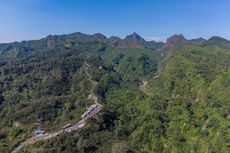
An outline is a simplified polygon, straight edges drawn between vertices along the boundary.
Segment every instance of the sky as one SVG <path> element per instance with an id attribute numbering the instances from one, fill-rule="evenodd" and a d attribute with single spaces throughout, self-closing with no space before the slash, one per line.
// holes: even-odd
<path id="1" fill-rule="evenodd" d="M 202 37 L 207 39 L 215 35 L 230 39 L 230 0 L 0 0 L 0 43 L 35 39 L 39 39 L 48 35 L 66 34 L 76 32 L 81 32 L 87 34 L 101 33 L 108 37 L 113 35 L 123 38 L 127 35 L 135 32 L 137 33 L 147 40 L 165 41 L 170 35 L 182 33 L 187 39 Z"/>

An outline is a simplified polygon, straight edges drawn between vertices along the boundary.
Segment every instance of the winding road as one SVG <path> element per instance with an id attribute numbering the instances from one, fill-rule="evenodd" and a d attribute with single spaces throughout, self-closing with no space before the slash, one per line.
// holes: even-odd
<path id="1" fill-rule="evenodd" d="M 21 150 L 21 149 L 27 145 L 28 145 L 40 140 L 46 140 L 51 139 L 58 136 L 59 135 L 63 133 L 70 132 L 74 131 L 75 130 L 83 128 L 85 125 L 87 120 L 95 115 L 102 109 L 102 105 L 98 103 L 98 97 L 92 93 L 97 84 L 97 82 L 93 81 L 91 76 L 88 71 L 89 65 L 88 63 L 85 63 L 86 67 L 85 69 L 86 71 L 86 75 L 88 76 L 89 80 L 92 84 L 93 86 L 90 91 L 89 97 L 88 98 L 89 100 L 93 100 L 95 104 L 93 105 L 97 106 L 89 112 L 88 112 L 86 116 L 81 119 L 81 120 L 67 128 L 63 129 L 60 130 L 52 133 L 47 133 L 39 135 L 29 138 L 17 146 L 12 152 L 12 153 L 16 153 Z"/>

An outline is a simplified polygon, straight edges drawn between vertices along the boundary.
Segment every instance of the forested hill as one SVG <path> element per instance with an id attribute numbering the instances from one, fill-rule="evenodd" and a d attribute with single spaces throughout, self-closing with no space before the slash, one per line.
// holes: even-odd
<path id="1" fill-rule="evenodd" d="M 150 41 L 146 41 L 138 35 L 135 33 L 132 34 L 123 39 L 113 36 L 109 38 L 107 38 L 103 35 L 99 33 L 92 35 L 88 35 L 84 34 L 77 32 L 79 33 L 74 33 L 66 35 L 50 35 L 45 38 L 38 40 L 27 41 L 8 43 L 4 44 L 0 44 L 0 53 L 5 53 L 10 51 L 29 52 L 45 50 L 53 49 L 51 48 L 63 47 L 67 49 L 77 49 L 79 48 L 85 50 L 94 50 L 103 51 L 107 46 L 111 47 L 132 48 L 142 48 L 157 49 L 162 47 L 164 43 L 160 42 Z M 87 48 L 88 45 L 91 46 L 93 45 L 90 43 L 93 43 L 95 48 Z"/>
<path id="2" fill-rule="evenodd" d="M 51 36 L 38 40 L 0 44 L 0 152 L 6 153 L 10 152 L 21 142 L 32 136 L 34 130 L 39 129 L 47 131 L 59 130 L 64 124 L 77 122 L 81 115 L 92 102 L 87 99 L 93 85 L 87 76 L 87 72 L 97 84 L 93 92 L 98 96 L 103 108 L 95 118 L 91 119 L 83 129 L 66 134 L 66 133 L 48 141 L 40 141 L 23 148 L 22 152 L 26 153 L 31 152 L 51 153 L 62 152 L 70 153 L 75 152 L 94 153 L 144 153 L 173 152 L 177 153 L 188 152 L 230 152 L 230 59 L 230 41 L 216 36 L 206 40 L 202 38 L 188 40 L 182 35 L 175 35 L 169 38 L 166 43 L 145 40 L 136 33 L 129 35 L 123 39 L 116 37 L 107 38 L 101 34 L 89 35 L 77 33 L 67 35 Z M 88 68 L 86 73 L 86 64 Z"/>

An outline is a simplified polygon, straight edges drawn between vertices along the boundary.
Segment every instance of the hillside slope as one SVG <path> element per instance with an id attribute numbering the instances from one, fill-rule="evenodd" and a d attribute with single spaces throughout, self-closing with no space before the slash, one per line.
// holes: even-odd
<path id="1" fill-rule="evenodd" d="M 34 129 L 42 129 L 48 131 L 56 130 L 68 123 L 72 123 L 79 119 L 81 114 L 91 103 L 86 98 L 93 88 L 103 105 L 102 111 L 92 119 L 88 123 L 84 128 L 76 132 L 65 133 L 48 141 L 40 141 L 23 148 L 22 152 L 26 153 L 31 152 L 51 153 L 62 152 L 70 153 L 75 152 L 94 153 L 123 153 L 186 152 L 221 152 L 226 153 L 230 151 L 230 96 L 230 52 L 227 47 L 230 43 L 222 39 L 212 39 L 207 41 L 202 39 L 188 40 L 181 35 L 171 37 L 166 44 L 157 44 L 153 46 L 135 33 L 123 39 L 115 37 L 107 39 L 101 33 L 91 36 L 77 33 L 72 35 L 55 36 L 55 41 L 44 48 L 37 44 L 29 51 L 21 50 L 16 46 L 3 50 L 0 57 L 0 152 L 9 152 L 22 141 L 30 137 Z M 88 80 L 88 72 L 92 77 L 93 81 L 97 82 L 96 87 Z M 19 48 L 28 46 L 20 43 Z M 89 64 L 86 73 L 85 62 Z M 71 41 L 70 45 L 66 45 L 66 40 Z"/>

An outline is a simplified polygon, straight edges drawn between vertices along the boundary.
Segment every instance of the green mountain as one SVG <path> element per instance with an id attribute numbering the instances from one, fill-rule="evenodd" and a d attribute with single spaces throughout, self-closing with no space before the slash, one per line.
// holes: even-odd
<path id="1" fill-rule="evenodd" d="M 130 35 L 123 39 L 116 37 L 107 38 L 101 34 L 89 35 L 77 33 L 67 35 L 51 36 L 38 40 L 0 44 L 0 152 L 6 153 L 10 152 L 22 142 L 32 136 L 34 130 L 41 129 L 48 132 L 57 131 L 69 122 L 73 124 L 80 120 L 81 115 L 93 102 L 87 99 L 92 89 L 103 108 L 96 116 L 88 120 L 84 128 L 70 133 L 64 133 L 50 140 L 38 141 L 23 148 L 20 152 L 27 153 L 31 152 L 52 153 L 61 152 L 70 153 L 74 152 L 87 153 L 124 153 L 193 152 L 221 152 L 226 153 L 230 151 L 230 68 L 230 41 L 217 37 L 206 40 L 201 38 L 188 40 L 182 35 L 175 35 L 169 38 L 166 43 L 145 40 L 135 33 Z M 93 84 L 91 79 L 98 84 Z"/>
<path id="2" fill-rule="evenodd" d="M 216 36 L 214 36 L 210 38 L 205 44 L 210 45 L 215 45 L 221 48 L 226 49 L 230 49 L 230 44 L 229 46 L 230 42 L 230 41 L 223 38 Z"/>

